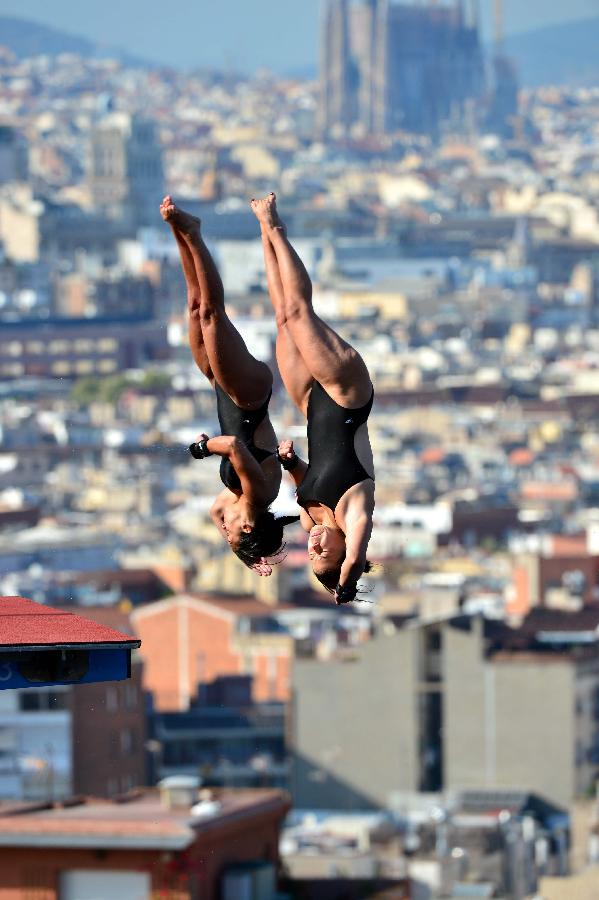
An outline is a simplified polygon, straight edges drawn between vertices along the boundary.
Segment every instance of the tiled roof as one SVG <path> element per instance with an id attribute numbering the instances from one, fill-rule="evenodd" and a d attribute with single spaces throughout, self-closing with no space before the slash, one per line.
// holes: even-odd
<path id="1" fill-rule="evenodd" d="M 106 644 L 139 646 L 139 642 L 128 635 L 66 611 L 45 606 L 25 598 L 17 597 L 0 597 L 0 647 L 22 647 L 37 646 Z"/>

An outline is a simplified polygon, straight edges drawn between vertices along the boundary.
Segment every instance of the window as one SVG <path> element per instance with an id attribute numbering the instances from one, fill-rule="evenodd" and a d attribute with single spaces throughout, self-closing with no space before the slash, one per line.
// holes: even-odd
<path id="1" fill-rule="evenodd" d="M 52 364 L 51 369 L 52 374 L 61 376 L 70 374 L 71 368 L 69 363 L 65 361 L 60 361 Z"/>
<path id="2" fill-rule="evenodd" d="M 29 341 L 26 346 L 27 352 L 34 354 L 39 354 L 44 353 L 45 347 L 44 342 L 35 340 L 37 341 Z"/>
<path id="3" fill-rule="evenodd" d="M 23 349 L 23 344 L 19 341 L 10 341 L 7 346 L 8 353 L 12 356 L 18 356 L 22 353 Z"/>
<path id="4" fill-rule="evenodd" d="M 28 690 L 19 696 L 19 706 L 21 711 L 36 711 L 40 709 L 40 692 Z"/>
<path id="5" fill-rule="evenodd" d="M 116 361 L 112 360 L 101 360 L 97 366 L 97 371 L 104 373 L 110 373 L 115 371 L 117 367 Z"/>
<path id="6" fill-rule="evenodd" d="M 132 752 L 133 744 L 133 737 L 131 729 L 123 729 L 120 734 L 120 743 L 121 751 L 123 755 L 128 755 Z"/>
<path id="7" fill-rule="evenodd" d="M 134 710 L 137 706 L 138 698 L 136 685 L 128 682 L 125 685 L 125 705 L 127 710 Z"/>
<path id="8" fill-rule="evenodd" d="M 121 777 L 122 792 L 125 793 L 131 790 L 134 786 L 134 778 L 130 775 L 125 775 Z"/>
<path id="9" fill-rule="evenodd" d="M 87 869 L 62 871 L 59 876 L 59 887 L 57 895 L 63 900 L 79 900 L 83 898 L 98 897 L 113 898 L 117 900 L 121 898 L 132 898 L 151 897 L 153 894 L 150 874 L 144 872 L 108 870 L 104 868 L 95 870 Z"/>
<path id="10" fill-rule="evenodd" d="M 25 689 L 19 696 L 19 707 L 21 711 L 61 711 L 67 709 L 67 691 L 40 691 Z"/>
<path id="11" fill-rule="evenodd" d="M 109 685 L 106 690 L 106 712 L 113 712 L 117 711 L 118 707 L 118 693 L 117 688 L 113 685 Z"/>
<path id="12" fill-rule="evenodd" d="M 89 339 L 77 339 L 74 343 L 74 349 L 76 353 L 90 353 L 93 349 L 93 341 Z"/>
<path id="13" fill-rule="evenodd" d="M 97 348 L 99 352 L 106 353 L 111 353 L 117 350 L 117 343 L 116 339 L 112 338 L 103 338 L 97 341 Z"/>
<path id="14" fill-rule="evenodd" d="M 78 360 L 75 364 L 75 371 L 79 374 L 90 374 L 93 370 L 93 363 L 88 360 Z"/>
<path id="15" fill-rule="evenodd" d="M 0 371 L 2 375 L 7 376 L 20 376 L 24 374 L 24 365 L 17 363 L 11 364 L 5 364 L 0 367 Z"/>
<path id="16" fill-rule="evenodd" d="M 55 355 L 69 353 L 69 342 L 66 340 L 52 340 L 49 344 L 49 349 L 51 353 Z"/>
<path id="17" fill-rule="evenodd" d="M 53 710 L 65 710 L 67 707 L 67 697 L 66 692 L 61 692 L 57 693 L 48 693 L 48 709 Z"/>

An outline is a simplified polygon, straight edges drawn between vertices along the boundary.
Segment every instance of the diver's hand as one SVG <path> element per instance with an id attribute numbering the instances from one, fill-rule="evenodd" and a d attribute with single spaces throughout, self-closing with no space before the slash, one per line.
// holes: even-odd
<path id="1" fill-rule="evenodd" d="M 209 435 L 201 433 L 196 441 L 189 446 L 189 451 L 195 459 L 204 459 L 213 454 L 208 448 Z"/>
<path id="2" fill-rule="evenodd" d="M 335 601 L 337 605 L 342 605 L 354 601 L 357 594 L 357 582 L 355 583 L 349 583 L 345 585 L 338 584 L 334 592 Z"/>
<path id="3" fill-rule="evenodd" d="M 255 563 L 250 568 L 259 575 L 265 577 L 271 576 L 273 570 L 271 565 L 267 561 L 265 557 L 262 557 L 260 561 Z"/>
<path id="4" fill-rule="evenodd" d="M 279 445 L 277 451 L 277 458 L 283 468 L 287 471 L 293 470 L 298 464 L 299 458 L 295 452 L 293 445 L 293 441 L 289 439 L 284 439 Z"/>

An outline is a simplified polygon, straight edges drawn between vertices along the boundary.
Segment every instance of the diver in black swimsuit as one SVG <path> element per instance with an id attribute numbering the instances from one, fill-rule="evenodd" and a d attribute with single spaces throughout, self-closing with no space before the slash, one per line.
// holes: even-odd
<path id="1" fill-rule="evenodd" d="M 257 446 L 254 441 L 256 430 L 267 417 L 271 393 L 261 407 L 256 410 L 244 410 L 237 406 L 220 385 L 215 383 L 215 388 L 217 400 L 217 412 L 221 433 L 236 435 L 258 463 L 262 463 L 267 459 L 275 455 L 272 450 L 263 449 Z M 222 457 L 220 467 L 220 477 L 224 486 L 232 491 L 241 491 L 241 484 L 239 476 L 228 458 Z"/>
<path id="2" fill-rule="evenodd" d="M 342 496 L 353 486 L 371 477 L 356 455 L 355 446 L 355 437 L 359 427 L 367 422 L 372 407 L 374 394 L 362 408 L 349 410 L 337 404 L 327 393 L 319 382 L 314 381 L 311 389 L 307 412 L 308 426 L 308 448 L 309 464 L 297 491 L 297 499 L 300 506 L 307 508 L 310 500 L 315 499 L 328 508 L 335 509 Z"/>
<path id="3" fill-rule="evenodd" d="M 189 448 L 195 458 L 201 459 L 214 454 L 222 456 L 220 473 L 224 488 L 218 495 L 211 508 L 211 518 L 238 557 L 259 574 L 267 576 L 272 570 L 266 558 L 278 554 L 283 542 L 283 527 L 290 519 L 276 519 L 268 508 L 278 494 L 281 479 L 280 466 L 276 457 L 277 440 L 267 412 L 272 388 L 272 374 L 266 364 L 254 358 L 226 314 L 222 281 L 200 233 L 200 221 L 176 207 L 170 197 L 165 197 L 160 208 L 162 217 L 171 227 L 179 248 L 188 294 L 190 345 L 195 362 L 215 388 L 221 435 L 210 438 L 204 434 Z"/>
<path id="4" fill-rule="evenodd" d="M 302 525 L 309 534 L 308 553 L 314 573 L 324 586 L 335 595 L 336 603 L 346 603 L 356 598 L 358 579 L 368 570 L 367 549 L 371 534 L 374 505 L 374 469 L 367 424 L 373 401 L 373 389 L 367 368 L 359 354 L 314 313 L 311 301 L 311 282 L 303 264 L 287 239 L 285 228 L 278 215 L 275 195 L 271 193 L 268 198 L 250 203 L 260 223 L 269 291 L 277 318 L 277 361 L 288 393 L 308 420 L 309 463 L 299 460 L 290 441 L 283 441 L 278 448 L 280 463 L 289 470 L 296 485 Z"/>

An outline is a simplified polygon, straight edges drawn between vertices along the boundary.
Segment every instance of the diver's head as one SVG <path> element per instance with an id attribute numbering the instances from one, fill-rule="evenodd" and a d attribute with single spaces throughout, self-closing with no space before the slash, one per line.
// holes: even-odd
<path id="1" fill-rule="evenodd" d="M 333 591 L 339 582 L 341 570 L 346 554 L 346 547 L 345 536 L 340 529 L 324 525 L 315 525 L 311 530 L 308 537 L 308 554 L 313 572 L 317 578 L 329 591 Z"/>
<path id="2" fill-rule="evenodd" d="M 234 544 L 226 535 L 234 552 L 248 567 L 252 568 L 262 560 L 280 555 L 284 548 L 284 526 L 299 521 L 299 516 L 289 516 L 277 517 L 268 509 L 257 514 L 251 524 L 247 522 L 247 518 L 239 525 L 234 537 Z"/>

